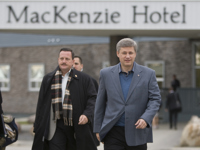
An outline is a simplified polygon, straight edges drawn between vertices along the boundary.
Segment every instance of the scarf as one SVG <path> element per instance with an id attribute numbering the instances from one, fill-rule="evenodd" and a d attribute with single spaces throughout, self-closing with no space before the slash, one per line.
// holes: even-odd
<path id="1" fill-rule="evenodd" d="M 66 86 L 64 100 L 62 105 L 62 73 L 60 69 L 60 67 L 56 72 L 52 81 L 51 88 L 51 90 L 52 104 L 54 116 L 53 114 L 53 120 L 55 120 L 60 119 L 63 115 L 64 125 L 71 126 L 73 126 L 73 119 L 72 121 L 73 115 L 72 117 L 73 109 L 72 104 L 69 87 L 70 82 L 72 77 L 73 69 L 71 69 Z"/>

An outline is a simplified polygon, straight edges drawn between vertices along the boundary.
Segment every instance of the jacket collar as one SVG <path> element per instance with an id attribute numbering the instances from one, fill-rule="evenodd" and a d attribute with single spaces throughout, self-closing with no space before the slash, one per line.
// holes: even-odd
<path id="1" fill-rule="evenodd" d="M 142 70 L 140 66 L 141 65 L 138 65 L 135 61 L 134 63 L 134 72 L 130 87 L 129 88 L 129 89 L 126 101 L 126 103 L 129 99 L 136 86 L 140 80 L 142 76 Z M 124 101 L 125 102 L 122 90 L 120 81 L 119 76 L 119 64 L 116 65 L 112 67 L 114 68 L 111 69 L 113 81 L 113 83 L 115 86 L 115 87 L 117 90 L 120 96 Z"/>
<path id="2" fill-rule="evenodd" d="M 72 79 L 76 79 L 79 80 L 80 72 L 75 69 L 73 69 Z"/>

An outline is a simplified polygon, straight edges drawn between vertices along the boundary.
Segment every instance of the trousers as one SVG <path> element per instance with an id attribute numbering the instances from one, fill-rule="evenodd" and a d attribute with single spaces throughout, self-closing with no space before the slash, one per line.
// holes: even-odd
<path id="1" fill-rule="evenodd" d="M 170 125 L 170 129 L 174 127 L 176 130 L 177 128 L 177 120 L 178 114 L 177 110 L 170 110 L 169 113 L 169 119 Z"/>
<path id="2" fill-rule="evenodd" d="M 53 137 L 49 142 L 49 150 L 76 150 L 76 142 L 74 128 L 73 126 L 68 126 L 64 125 L 64 123 L 63 119 L 59 119 L 58 121 L 57 119 L 57 124 L 55 133 Z"/>
<path id="3" fill-rule="evenodd" d="M 124 127 L 118 126 L 114 126 L 108 133 L 105 137 L 103 141 L 104 141 L 104 150 L 147 150 L 147 145 L 146 143 L 142 145 L 134 146 L 128 146 L 126 142 L 125 135 L 125 131 Z"/>

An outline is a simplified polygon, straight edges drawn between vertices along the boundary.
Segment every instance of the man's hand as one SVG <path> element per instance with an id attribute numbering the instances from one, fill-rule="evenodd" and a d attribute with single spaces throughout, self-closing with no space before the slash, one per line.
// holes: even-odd
<path id="1" fill-rule="evenodd" d="M 141 119 L 140 119 L 136 122 L 135 126 L 136 124 L 136 129 L 142 129 L 146 128 L 147 124 L 145 120 Z"/>
<path id="2" fill-rule="evenodd" d="M 79 123 L 77 124 L 81 125 L 85 125 L 84 124 L 88 123 L 88 119 L 85 115 L 81 115 L 79 119 Z"/>
<path id="3" fill-rule="evenodd" d="M 99 142 L 100 142 L 100 138 L 99 133 L 96 133 L 96 136 Z"/>

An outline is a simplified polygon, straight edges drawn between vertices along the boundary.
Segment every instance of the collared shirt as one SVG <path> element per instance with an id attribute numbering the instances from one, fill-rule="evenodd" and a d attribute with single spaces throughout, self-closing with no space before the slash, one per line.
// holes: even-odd
<path id="1" fill-rule="evenodd" d="M 62 77 L 62 104 L 64 102 L 65 92 L 68 79 L 69 75 L 71 71 L 71 69 L 63 76 Z"/>
<path id="2" fill-rule="evenodd" d="M 119 70 L 119 74 L 121 71 L 122 73 L 121 64 L 120 62 L 118 66 Z M 134 69 L 135 63 L 134 61 L 132 70 L 128 71 L 130 72 L 133 71 L 134 73 Z"/>
<path id="3" fill-rule="evenodd" d="M 121 62 L 119 65 L 119 76 L 122 90 L 125 102 L 128 94 L 129 89 L 132 79 L 134 72 L 134 66 L 135 66 L 133 62 L 133 66 L 132 70 L 128 71 L 128 73 L 122 71 L 121 66 Z"/>

